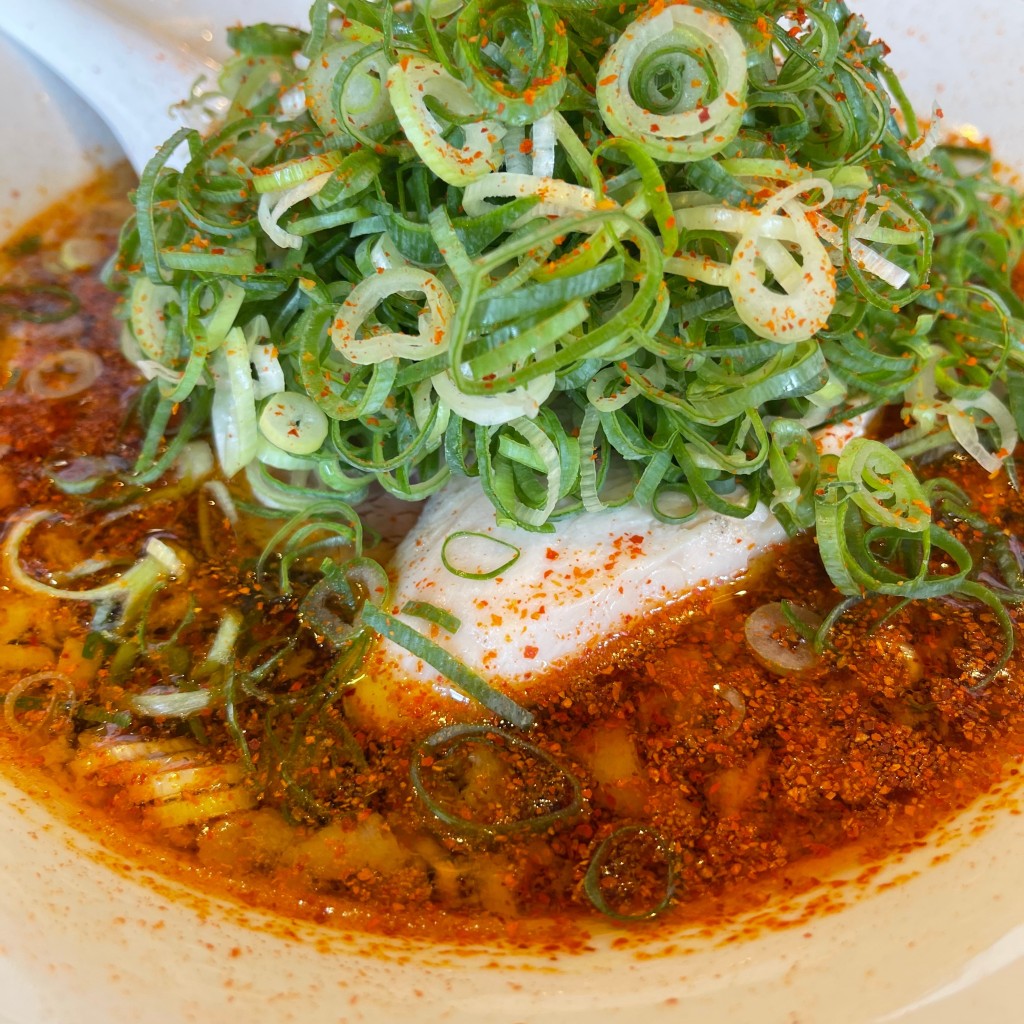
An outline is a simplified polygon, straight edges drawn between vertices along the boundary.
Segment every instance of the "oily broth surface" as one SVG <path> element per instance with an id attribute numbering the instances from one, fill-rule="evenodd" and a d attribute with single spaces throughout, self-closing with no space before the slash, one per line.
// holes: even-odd
<path id="1" fill-rule="evenodd" d="M 672 849 L 677 903 L 668 923 L 707 921 L 811 885 L 843 858 L 882 855 L 914 841 L 998 780 L 1024 740 L 1024 696 L 1018 662 L 976 699 L 965 688 L 999 655 L 998 630 L 989 613 L 947 602 L 910 609 L 872 631 L 883 609 L 867 604 L 842 623 L 834 654 L 803 676 L 775 677 L 752 657 L 743 640 L 744 615 L 765 602 L 785 598 L 826 611 L 837 600 L 806 539 L 762 561 L 746 580 L 693 596 L 633 636 L 611 639 L 601 671 L 563 675 L 538 715 L 536 745 L 579 782 L 584 811 L 545 830 L 497 838 L 440 826 L 408 783 L 417 736 L 350 733 L 364 757 L 358 765 L 323 752 L 324 735 L 313 736 L 297 779 L 336 820 L 327 825 L 297 811 L 263 737 L 260 702 L 246 706 L 239 724 L 251 741 L 261 799 L 230 803 L 240 784 L 228 775 L 207 792 L 227 794 L 229 813 L 199 813 L 187 824 L 152 793 L 150 774 L 137 764 L 89 763 L 96 751 L 125 740 L 180 741 L 178 768 L 220 770 L 238 765 L 239 753 L 217 712 L 200 716 L 198 727 L 138 721 L 121 737 L 115 727 L 91 724 L 23 739 L 4 734 L 5 760 L 47 775 L 102 824 L 108 842 L 191 882 L 287 914 L 378 933 L 573 946 L 590 911 L 582 891 L 586 867 L 601 841 L 623 828 L 640 839 L 622 843 L 598 883 L 610 906 L 629 915 L 657 903 L 664 889 L 663 844 Z M 115 178 L 70 198 L 8 251 L 7 281 L 60 284 L 80 296 L 81 310 L 53 327 L 3 321 L 0 411 L 0 512 L 9 519 L 26 507 L 59 508 L 67 519 L 42 526 L 21 552 L 25 568 L 41 578 L 101 553 L 132 561 L 147 536 L 160 535 L 189 556 L 191 590 L 154 602 L 152 629 L 164 640 L 193 605 L 196 621 L 177 638 L 195 662 L 208 647 L 222 605 L 258 620 L 256 643 L 298 634 L 301 642 L 274 680 L 275 693 L 296 691 L 329 671 L 332 655 L 299 625 L 296 601 L 259 587 L 247 571 L 276 524 L 250 515 L 233 531 L 210 499 L 167 480 L 136 496 L 104 489 L 105 505 L 60 494 L 49 477 L 82 456 L 113 457 L 130 466 L 138 438 L 123 422 L 140 382 L 117 354 L 113 302 L 92 270 L 68 271 L 59 265 L 62 240 L 88 237 L 113 250 L 125 181 Z M 7 591 L 0 615 L 0 684 L 6 690 L 27 673 L 57 668 L 73 678 L 79 699 L 114 715 L 130 692 L 181 681 L 188 669 L 161 655 L 120 676 L 82 653 L 91 610 Z M 566 802 L 566 776 L 549 762 L 487 737 L 426 764 L 431 794 L 464 817 L 489 822 Z M 105 369 L 91 390 L 69 398 L 39 401 L 22 384 L 34 361 L 68 346 L 102 353 Z M 943 468 L 972 492 L 981 511 L 1018 537 L 1023 510 L 1003 479 L 990 480 L 960 460 Z M 344 735 L 338 709 L 322 721 L 334 743 Z M 284 800 L 295 825 L 273 808 Z"/>

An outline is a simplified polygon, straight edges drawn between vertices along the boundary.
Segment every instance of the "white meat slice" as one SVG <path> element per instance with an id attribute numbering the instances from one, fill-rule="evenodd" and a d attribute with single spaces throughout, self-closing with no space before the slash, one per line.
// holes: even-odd
<path id="1" fill-rule="evenodd" d="M 427 502 L 415 527 L 399 545 L 392 567 L 393 585 L 389 609 L 512 698 L 527 704 L 543 696 L 544 684 L 607 639 L 627 632 L 647 615 L 681 600 L 693 590 L 743 574 L 754 555 L 786 539 L 784 528 L 763 504 L 744 520 L 704 511 L 684 525 L 668 525 L 634 504 L 557 523 L 554 533 L 539 534 L 497 526 L 493 507 L 475 479 L 456 479 Z M 382 639 L 371 654 L 347 704 L 349 713 L 369 728 L 384 729 L 405 723 L 414 728 L 475 716 L 469 702 L 441 673 L 390 640 Z M 494 580 L 473 580 L 456 576 L 442 563 L 442 545 L 456 531 L 472 531 L 505 541 L 521 551 L 516 563 Z M 399 611 L 410 601 L 428 602 L 453 614 L 462 624 L 455 634 Z M 865 421 L 861 419 L 826 430 L 817 440 L 820 451 L 838 451 L 848 438 L 864 433 Z"/>

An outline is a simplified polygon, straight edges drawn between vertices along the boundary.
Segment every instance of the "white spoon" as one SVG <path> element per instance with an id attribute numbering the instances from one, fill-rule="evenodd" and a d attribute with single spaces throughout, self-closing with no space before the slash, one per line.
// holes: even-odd
<path id="1" fill-rule="evenodd" d="M 201 116 L 174 109 L 204 78 L 206 90 L 214 86 L 222 58 L 229 52 L 223 38 L 225 25 L 266 20 L 298 24 L 306 23 L 309 0 L 111 0 L 0 0 L 0 30 L 52 69 L 89 103 L 110 127 L 132 165 L 140 172 L 159 145 L 185 122 L 201 128 Z"/>
<path id="2" fill-rule="evenodd" d="M 106 121 L 136 170 L 141 170 L 159 144 L 183 121 L 171 114 L 171 105 L 190 96 L 193 84 L 203 75 L 214 81 L 220 65 L 211 57 L 195 51 L 183 42 L 164 38 L 141 18 L 135 23 L 82 0 L 32 0 L 4 5 L 0 18 L 0 29 L 63 77 Z"/>

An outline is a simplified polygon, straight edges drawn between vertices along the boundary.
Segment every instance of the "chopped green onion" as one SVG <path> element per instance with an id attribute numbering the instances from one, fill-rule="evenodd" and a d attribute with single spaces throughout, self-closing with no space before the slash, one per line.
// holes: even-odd
<path id="1" fill-rule="evenodd" d="M 805 671 L 815 665 L 818 660 L 812 641 L 822 619 L 811 610 L 785 602 L 774 602 L 760 606 L 746 618 L 744 635 L 748 646 L 756 659 L 770 671 L 779 675 Z"/>
<path id="2" fill-rule="evenodd" d="M 584 892 L 595 908 L 610 919 L 624 923 L 645 921 L 655 918 L 670 907 L 676 895 L 676 860 L 668 840 L 657 831 L 639 825 L 622 827 L 604 839 L 598 846 L 590 860 L 583 882 Z M 657 876 L 654 895 L 648 895 L 644 881 L 652 869 Z M 638 910 L 631 907 L 633 889 L 640 889 L 644 908 Z M 619 907 L 626 901 L 631 909 Z"/>
<path id="3" fill-rule="evenodd" d="M 0 318 L 7 316 L 33 323 L 43 324 L 60 322 L 74 315 L 80 307 L 78 298 L 62 286 L 34 284 L 27 285 L 0 284 Z"/>
<path id="4" fill-rule="evenodd" d="M 347 648 L 353 637 L 362 631 L 363 621 L 368 613 L 387 600 L 389 585 L 386 573 L 378 562 L 360 556 L 338 566 L 328 560 L 321 564 L 323 576 L 308 592 L 298 610 L 304 624 L 338 650 Z"/>
<path id="5" fill-rule="evenodd" d="M 579 814 L 585 804 L 580 782 L 541 747 L 506 731 L 483 725 L 458 724 L 443 728 L 432 734 L 417 746 L 410 767 L 410 775 L 413 788 L 430 813 L 457 832 L 498 836 L 506 836 L 528 831 L 543 832 L 562 822 L 570 821 Z M 466 810 L 434 796 L 438 788 L 431 784 L 431 775 L 442 771 L 445 758 L 474 743 L 483 744 L 500 752 L 507 751 L 519 758 L 526 757 L 553 771 L 560 783 L 560 804 L 553 809 L 549 809 L 553 802 L 548 785 L 537 797 L 534 808 L 521 816 L 501 817 L 494 821 L 474 819 Z"/>
<path id="6" fill-rule="evenodd" d="M 53 729 L 55 722 L 69 718 L 77 698 L 74 686 L 67 676 L 57 671 L 43 671 L 27 675 L 12 685 L 4 697 L 4 718 L 10 731 L 26 734 L 44 735 Z M 28 693 L 41 685 L 48 686 L 52 691 L 45 713 L 40 719 L 28 726 L 19 715 L 19 705 Z"/>
<path id="7" fill-rule="evenodd" d="M 188 718 L 206 709 L 211 704 L 211 693 L 207 690 L 176 690 L 168 693 L 154 692 L 130 695 L 125 702 L 128 710 L 138 715 L 146 717 L 177 718 Z"/>
<path id="8" fill-rule="evenodd" d="M 458 689 L 502 720 L 520 729 L 528 729 L 534 724 L 534 715 L 491 686 L 482 678 L 441 647 L 394 616 L 372 605 L 365 605 L 360 612 L 360 620 L 383 637 L 399 645 L 424 661 L 451 681 Z"/>
<path id="9" fill-rule="evenodd" d="M 440 627 L 450 634 L 457 632 L 461 625 L 461 621 L 450 612 L 431 603 L 419 601 L 408 601 L 402 608 L 402 614 L 422 619 Z"/>
<path id="10" fill-rule="evenodd" d="M 55 517 L 49 509 L 36 509 L 25 513 L 11 524 L 4 539 L 2 551 L 7 578 L 16 586 L 25 592 L 58 600 L 86 601 L 97 605 L 94 628 L 107 632 L 124 630 L 132 625 L 155 591 L 170 577 L 182 577 L 185 568 L 174 551 L 157 538 L 150 538 L 140 559 L 126 571 L 111 582 L 80 590 L 62 588 L 43 583 L 27 573 L 21 564 L 20 550 L 30 532 L 38 525 Z"/>
<path id="11" fill-rule="evenodd" d="M 519 548 L 509 542 L 491 535 L 474 531 L 456 531 L 446 537 L 441 548 L 441 561 L 448 571 L 463 578 L 477 580 L 490 580 L 502 574 L 518 561 L 521 553 Z M 504 552 L 511 552 L 507 559 Z"/>

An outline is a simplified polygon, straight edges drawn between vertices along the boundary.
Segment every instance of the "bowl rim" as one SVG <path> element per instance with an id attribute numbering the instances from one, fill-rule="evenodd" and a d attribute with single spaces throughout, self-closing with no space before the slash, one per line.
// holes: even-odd
<path id="1" fill-rule="evenodd" d="M 730 931 L 711 938 L 687 932 L 625 955 L 604 939 L 580 955 L 439 955 L 436 949 L 372 940 L 373 949 L 313 926 L 261 927 L 260 914 L 210 897 L 184 898 L 178 884 L 137 870 L 38 801 L 30 781 L 18 786 L 0 774 L 0 943 L 0 979 L 12 1019 L 38 1021 L 122 1019 L 129 1005 L 138 1024 L 160 1024 L 173 1015 L 183 1020 L 217 1017 L 226 1001 L 254 1022 L 365 1020 L 384 1024 L 412 1019 L 473 1022 L 631 1020 L 641 1011 L 655 1024 L 698 1014 L 711 1021 L 822 1021 L 855 1024 L 868 1020 L 951 1024 L 971 1013 L 1001 1020 L 1024 992 L 1012 965 L 1024 952 L 1024 874 L 1012 855 L 1024 842 L 1019 777 L 981 799 L 925 845 L 889 861 L 863 883 L 843 910 L 800 920 L 800 900 L 793 903 L 791 927 L 734 940 Z M 47 158 L 23 163 L 17 195 L 0 187 L 0 236 L 117 156 L 118 149 L 101 122 L 45 70 L 0 39 L 0 86 L 18 100 L 20 131 L 46 133 Z M 909 1 L 903 10 L 923 34 L 960 4 Z M 995 0 L 982 0 L 974 9 L 997 18 Z M 174 11 L 176 0 L 150 0 L 152 9 Z M 1018 35 L 1003 23 L 1002 36 L 1010 46 Z M 1010 69 L 1020 79 L 1020 59 Z"/>

